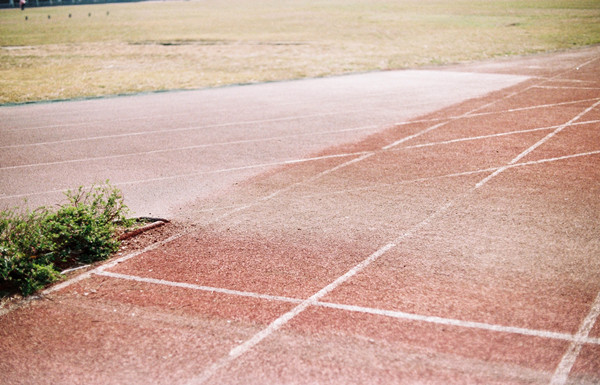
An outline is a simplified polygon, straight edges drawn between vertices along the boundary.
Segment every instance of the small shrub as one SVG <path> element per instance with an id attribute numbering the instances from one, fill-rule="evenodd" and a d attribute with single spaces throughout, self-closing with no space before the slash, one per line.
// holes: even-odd
<path id="1" fill-rule="evenodd" d="M 94 186 L 86 191 L 82 186 L 76 191 L 66 192 L 67 202 L 54 210 L 43 207 L 33 211 L 20 212 L 13 210 L 7 210 L 0 213 L 0 292 L 20 291 L 24 295 L 31 294 L 61 277 L 57 268 L 90 263 L 108 258 L 120 246 L 116 234 L 118 226 L 127 227 L 132 226 L 132 221 L 126 219 L 127 210 L 121 192 L 108 184 L 101 186 Z"/>

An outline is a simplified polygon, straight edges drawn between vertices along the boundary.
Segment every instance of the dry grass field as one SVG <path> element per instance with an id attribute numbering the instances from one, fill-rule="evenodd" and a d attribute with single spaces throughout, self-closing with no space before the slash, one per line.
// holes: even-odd
<path id="1" fill-rule="evenodd" d="M 377 70 L 409 68 L 480 60 L 495 57 L 565 49 L 600 43 L 600 1 L 596 0 L 292 0 L 203 0 L 69 6 L 0 10 L 0 103 L 15 103 L 175 89 L 189 89 Z"/>

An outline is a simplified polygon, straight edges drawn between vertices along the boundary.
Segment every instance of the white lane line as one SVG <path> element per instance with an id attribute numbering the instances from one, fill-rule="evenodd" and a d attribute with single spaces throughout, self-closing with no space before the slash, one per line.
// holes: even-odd
<path id="1" fill-rule="evenodd" d="M 461 115 L 449 117 L 445 118 L 439 123 L 407 137 L 394 142 L 383 147 L 383 150 L 387 150 L 397 146 L 407 141 L 422 135 L 457 120 L 485 115 L 500 114 L 510 112 L 542 108 L 555 107 L 562 105 L 564 103 L 559 103 L 540 105 L 531 106 L 506 110 L 501 112 L 497 111 L 493 111 L 480 113 L 477 112 L 498 103 L 499 102 L 511 98 L 516 95 L 524 93 L 534 86 L 530 86 L 523 89 L 514 91 L 498 99 L 493 100 L 469 111 Z M 564 102 L 570 104 L 577 103 L 578 102 Z M 600 100 L 597 97 L 592 100 Z M 402 123 L 397 123 L 397 125 L 402 125 Z M 414 123 L 414 121 L 408 123 Z"/>
<path id="2" fill-rule="evenodd" d="M 71 285 L 72 284 L 88 278 L 93 274 L 97 274 L 144 253 L 157 249 L 186 235 L 194 231 L 194 229 L 184 231 L 137 251 L 112 260 L 111 261 L 71 279 L 62 282 L 42 291 L 42 295 L 46 295 L 58 291 Z M 252 207 L 268 200 L 303 183 L 302 180 L 279 190 L 269 195 L 256 200 L 254 203 L 235 208 L 227 213 L 216 218 L 208 223 L 216 223 L 225 218 L 245 209 Z M 334 169 L 338 169 L 343 165 L 338 165 L 331 169 L 322 172 L 308 179 L 312 181 L 317 179 Z M 359 157 L 344 164 L 350 164 L 363 157 Z M 12 308 L 2 314 L 0 311 L 0 316 L 9 313 L 14 308 Z"/>
<path id="3" fill-rule="evenodd" d="M 470 321 L 434 316 L 430 316 L 391 310 L 319 301 L 314 301 L 312 305 L 320 307 L 335 309 L 351 312 L 356 312 L 412 321 L 425 322 L 434 324 L 483 330 L 501 333 L 514 334 L 551 339 L 592 344 L 600 344 L 600 339 L 590 338 L 586 335 L 576 335 L 551 331 L 517 327 Z M 264 294 L 252 292 L 234 290 L 158 279 L 141 277 L 127 274 L 113 273 L 102 270 L 93 274 L 119 279 L 194 290 L 212 293 L 217 293 L 273 301 L 300 304 L 305 301 L 297 298 Z"/>
<path id="4" fill-rule="evenodd" d="M 596 298 L 592 305 L 590 310 L 580 327 L 575 336 L 575 340 L 570 345 L 558 366 L 551 380 L 550 385 L 563 385 L 567 383 L 569 374 L 579 354 L 584 343 L 588 342 L 587 338 L 600 314 L 600 294 L 599 292 Z"/>
<path id="5" fill-rule="evenodd" d="M 278 190 L 268 195 L 258 199 L 252 203 L 238 207 L 214 219 L 214 221 L 217 222 L 236 213 L 270 200 L 296 187 L 306 183 L 310 183 L 334 171 L 367 158 L 374 155 L 374 152 L 368 152 L 366 153 L 358 153 L 359 156 L 355 158 L 334 167 L 321 172 L 305 180 L 301 180 Z"/>
<path id="6" fill-rule="evenodd" d="M 458 117 L 451 120 L 446 120 L 444 121 L 429 127 L 416 133 L 403 138 L 398 140 L 383 147 L 382 146 L 382 150 L 388 150 L 410 140 L 423 135 L 440 127 L 444 126 L 448 124 L 452 121 L 456 119 L 461 119 Z"/>
<path id="7" fill-rule="evenodd" d="M 6 170 L 57 165 L 77 163 L 93 161 L 117 159 L 136 156 L 145 156 L 171 152 L 176 152 L 222 146 L 257 143 L 310 136 L 314 137 L 319 136 L 341 134 L 348 132 L 353 132 L 358 131 L 369 130 L 379 127 L 375 125 L 364 126 L 346 129 L 335 130 L 305 133 L 272 137 L 222 142 L 211 143 L 189 146 L 153 150 L 113 155 L 93 157 L 74 159 L 61 161 L 38 163 L 34 163 L 12 166 L 0 167 L 0 170 Z"/>
<path id="8" fill-rule="evenodd" d="M 46 295 L 62 289 L 82 280 L 89 278 L 92 274 L 96 274 L 144 253 L 157 249 L 192 232 L 194 230 L 189 230 L 174 235 L 166 239 L 151 245 L 134 253 L 128 254 L 122 257 L 114 259 L 107 263 L 96 268 L 71 279 L 65 281 L 51 287 L 43 291 L 41 295 Z M 252 207 L 273 197 L 291 189 L 296 186 L 305 182 L 301 181 L 286 187 L 266 197 L 262 197 L 253 204 L 238 207 L 212 221 L 217 222 L 227 217 L 245 209 Z M 582 156 L 593 155 L 600 154 L 600 150 L 591 152 L 564 156 L 549 159 L 545 159 L 512 165 L 511 167 L 548 162 Z M 313 176 L 308 180 L 313 181 L 328 173 L 334 169 L 330 169 Z M 361 157 L 354 159 L 344 164 L 351 164 L 362 158 L 368 157 L 373 154 L 366 154 Z M 600 338 L 591 339 L 592 343 L 600 344 Z M 4 312 L 0 312 L 0 316 L 9 313 L 12 308 Z M 339 165 L 333 168 L 339 168 L 344 165 Z"/>
<path id="9" fill-rule="evenodd" d="M 272 122 L 293 120 L 338 114 L 341 114 L 337 112 L 335 113 L 323 113 L 290 117 L 268 119 L 215 124 L 184 127 L 170 129 L 156 130 L 106 135 L 41 142 L 0 146 L 0 149 L 31 147 L 48 145 L 74 143 L 88 141 L 129 137 L 158 134 L 166 134 L 170 133 L 227 127 L 239 125 L 259 124 Z M 477 108 L 462 115 L 440 118 L 415 120 L 393 123 L 390 125 L 405 125 L 414 123 L 435 122 L 482 116 L 500 114 L 532 109 L 547 108 L 593 101 L 600 100 L 597 98 L 551 104 L 537 105 L 499 111 L 477 113 L 475 112 L 495 103 L 492 102 Z M 512 97 L 520 92 L 516 92 L 504 98 Z"/>
<path id="10" fill-rule="evenodd" d="M 492 172 L 496 171 L 507 166 L 498 166 L 488 168 L 454 173 L 439 175 L 428 177 L 411 179 L 390 183 L 381 183 L 378 185 L 373 185 L 357 188 L 339 190 L 301 196 L 304 199 L 308 199 L 318 197 L 322 197 L 330 195 L 334 195 L 345 194 L 355 192 L 374 190 L 383 187 L 391 187 L 414 183 L 425 182 L 445 178 L 450 178 L 473 175 L 478 174 Z M 600 150 L 597 150 L 588 152 L 572 154 L 551 158 L 546 158 L 533 161 L 518 163 L 508 166 L 509 169 L 558 161 L 587 156 L 600 155 Z"/>
<path id="11" fill-rule="evenodd" d="M 58 165 L 103 160 L 117 159 L 135 156 L 144 156 L 162 153 L 175 152 L 213 147 L 273 141 L 308 136 L 319 136 L 374 129 L 379 126 L 370 125 L 346 129 L 325 131 L 314 133 L 306 133 L 273 137 L 243 140 L 211 143 L 191 146 L 178 147 L 114 155 L 84 158 L 74 159 L 61 161 L 38 163 L 0 167 L 0 171 L 26 168 Z M 441 145 L 500 137 L 554 129 L 561 127 L 558 125 L 553 126 L 543 127 L 529 129 L 504 132 L 486 135 L 459 138 L 450 140 L 426 143 L 393 149 L 397 151 L 408 149 L 427 147 Z M 576 122 L 571 124 L 571 126 L 586 125 L 591 124 L 600 123 L 600 120 L 588 120 L 590 121 Z M 411 139 L 416 136 L 409 136 L 402 140 L 404 141 Z M 426 129 L 428 131 L 437 128 L 437 125 Z"/>
<path id="12" fill-rule="evenodd" d="M 412 237 L 416 233 L 429 224 L 435 219 L 444 214 L 461 199 L 483 186 L 493 178 L 509 168 L 503 167 L 485 178 L 459 197 L 450 201 L 436 210 L 425 219 L 376 251 L 361 262 L 353 267 L 347 272 L 298 305 L 293 309 L 279 317 L 265 328 L 243 343 L 232 349 L 228 355 L 215 362 L 203 371 L 200 375 L 189 380 L 186 385 L 192 385 L 201 384 L 213 376 L 216 372 L 225 367 L 285 325 L 291 320 L 309 307 L 315 305 L 323 297 L 331 292 L 349 279 L 363 270 L 406 238 Z M 509 164 L 514 163 L 540 145 L 537 142 L 524 151 L 515 158 Z M 599 101 L 576 116 L 570 121 L 574 121 L 593 108 L 596 104 L 600 104 L 600 99 Z"/>
<path id="13" fill-rule="evenodd" d="M 575 122 L 599 105 L 600 105 L 600 100 L 599 100 L 583 111 L 563 125 L 560 126 L 539 141 L 537 142 L 525 151 L 513 159 L 509 164 L 514 164 L 527 155 L 546 142 L 567 127 L 571 126 Z"/>
<path id="14" fill-rule="evenodd" d="M 559 79 L 552 79 L 553 82 L 575 83 L 583 84 L 588 83 L 595 84 L 599 82 L 597 81 L 591 80 L 571 79 L 566 78 L 563 78 Z"/>
<path id="15" fill-rule="evenodd" d="M 356 152 L 358 153 L 335 154 L 316 157 L 296 159 L 287 160 L 276 162 L 258 164 L 246 166 L 234 167 L 222 169 L 173 175 L 162 177 L 142 179 L 138 180 L 123 182 L 113 183 L 114 186 L 125 186 L 139 184 L 162 181 L 193 177 L 197 176 L 223 173 L 273 167 L 297 164 L 322 160 L 358 156 L 366 153 L 362 152 Z M 0 196 L 0 200 L 5 199 L 23 198 L 31 196 L 65 192 L 69 190 L 68 188 L 66 189 L 59 189 L 19 194 Z"/>
<path id="16" fill-rule="evenodd" d="M 535 88 L 546 89 L 567 89 L 586 90 L 600 90 L 600 87 L 586 87 L 568 86 L 535 86 Z"/>
<path id="17" fill-rule="evenodd" d="M 140 107 L 136 104 L 133 109 L 129 107 L 125 108 L 111 107 L 110 112 L 111 116 L 120 113 L 134 112 L 136 116 L 112 119 L 98 119 L 67 123 L 44 125 L 6 129 L 0 125 L 0 132 L 12 132 L 30 130 L 36 130 L 77 126 L 86 126 L 96 124 L 105 124 L 114 122 L 133 121 L 139 120 L 143 121 L 149 118 L 146 116 L 140 116 L 138 113 Z M 153 114 L 151 119 L 179 116 L 189 116 L 191 112 L 190 109 L 193 109 L 193 113 L 209 114 L 213 115 L 231 111 L 231 107 L 215 108 L 211 106 L 202 106 L 200 111 L 195 100 L 190 103 L 182 107 L 188 109 L 181 112 L 172 112 L 160 114 Z M 310 107 L 316 103 L 321 106 L 327 103 L 336 103 L 330 99 L 326 97 L 319 100 L 311 98 L 310 103 L 312 104 L 307 104 L 307 100 L 284 102 L 278 99 L 276 103 L 272 102 L 268 102 L 270 107 L 288 107 L 297 106 L 301 108 Z M 345 95 L 346 100 L 358 99 L 363 100 L 374 97 L 393 96 L 397 96 L 397 92 L 391 91 L 383 92 L 371 92 L 359 95 Z M 55 113 L 36 114 L 36 118 L 49 118 L 65 115 L 71 115 L 72 111 L 63 111 Z M 78 109 L 77 113 L 83 116 L 89 115 L 91 113 L 106 113 L 106 109 L 99 109 L 95 108 L 86 110 Z M 144 102 L 144 107 L 153 107 L 148 105 Z M 163 107 L 163 103 L 156 106 Z M 250 108 L 252 111 L 256 108 Z"/>
<path id="18" fill-rule="evenodd" d="M 497 170 L 481 181 L 475 186 L 476 189 L 480 188 L 497 175 L 503 172 L 510 167 L 529 154 L 537 148 L 546 142 L 565 128 L 569 126 L 578 120 L 584 115 L 593 109 L 600 104 L 600 100 L 599 100 L 581 112 L 573 118 L 564 124 L 560 126 L 540 140 L 528 148 L 510 161 L 509 164 Z"/>
<path id="19" fill-rule="evenodd" d="M 256 293 L 222 288 L 218 288 L 179 282 L 168 281 L 160 279 L 149 278 L 145 278 L 131 275 L 108 272 L 107 273 L 106 268 L 94 273 L 96 275 L 104 276 L 126 280 L 163 285 L 173 287 L 183 288 L 214 293 L 226 294 L 229 295 L 262 299 L 270 301 L 276 301 L 294 303 L 302 303 L 301 299 L 263 294 Z"/>
<path id="20" fill-rule="evenodd" d="M 556 107 L 576 104 L 587 103 L 600 100 L 600 98 L 591 98 L 589 99 L 583 99 L 574 101 L 562 102 L 550 104 L 535 105 L 531 106 L 515 108 L 497 111 L 478 112 L 468 112 L 462 115 L 456 115 L 444 117 L 427 119 L 422 119 L 403 121 L 394 123 L 395 126 L 407 125 L 421 123 L 429 123 L 450 120 L 466 119 L 492 115 L 500 115 L 508 113 L 524 111 L 543 108 L 552 108 Z M 474 110 L 475 111 L 488 107 L 494 103 L 489 103 Z M 520 92 L 515 92 L 499 100 L 501 100 L 512 97 Z M 522 91 L 523 92 L 536 86 L 530 86 Z"/>
<path id="21" fill-rule="evenodd" d="M 403 147 L 395 151 L 409 149 L 427 147 L 433 146 L 450 144 L 468 141 L 480 140 L 484 139 L 495 138 L 504 136 L 515 135 L 534 132 L 541 131 L 546 131 L 555 129 L 560 127 L 560 125 L 553 126 L 543 127 L 521 130 L 510 131 L 492 134 L 469 137 L 460 138 L 449 140 L 444 141 L 432 142 L 409 146 Z M 600 123 L 600 120 L 589 120 L 591 121 L 576 122 L 571 124 L 571 126 L 585 125 L 592 124 Z"/>
<path id="22" fill-rule="evenodd" d="M 302 301 L 301 303 L 272 322 L 265 328 L 243 343 L 237 346 L 230 351 L 228 355 L 215 362 L 198 376 L 190 379 L 186 383 L 189 385 L 202 383 L 211 377 L 220 369 L 226 366 L 278 330 L 303 311 L 310 306 L 318 302 L 318 300 L 333 290 L 340 284 L 359 272 L 390 249 L 396 244 L 388 244 L 378 250 L 366 259 L 357 265 L 328 285 L 317 292 L 307 299 Z"/>
<path id="23" fill-rule="evenodd" d="M 406 320 L 417 321 L 443 325 L 490 331 L 502 333 L 523 335 L 528 336 L 569 341 L 576 341 L 578 337 L 571 334 L 550 331 L 508 326 L 477 322 L 460 320 L 434 316 L 429 316 L 403 312 L 351 305 L 340 304 L 325 302 L 317 302 L 317 306 L 376 315 Z M 586 343 L 597 344 L 593 339 L 584 338 L 578 340 Z"/>
<path id="24" fill-rule="evenodd" d="M 130 259 L 147 252 L 154 250 L 182 237 L 187 234 L 192 232 L 194 230 L 188 230 L 174 235 L 163 240 L 150 245 L 142 249 L 137 251 L 112 260 L 109 262 L 77 276 L 50 287 L 42 292 L 42 295 L 47 295 L 65 288 L 73 284 L 88 278 L 95 274 L 102 272 L 106 269 L 111 268 Z"/>
<path id="25" fill-rule="evenodd" d="M 14 145 L 0 146 L 0 149 L 30 147 L 54 144 L 60 144 L 107 139 L 114 139 L 128 137 L 156 134 L 171 134 L 176 132 L 180 132 L 200 130 L 211 128 L 218 128 L 249 125 L 268 123 L 286 121 L 300 120 L 308 118 L 336 115 L 342 114 L 342 112 L 331 112 L 327 113 L 309 114 L 306 115 L 267 119 L 235 122 L 216 124 L 197 126 L 183 127 L 174 129 L 162 130 L 155 130 L 118 134 L 105 135 L 90 137 L 77 138 L 61 140 Z"/>

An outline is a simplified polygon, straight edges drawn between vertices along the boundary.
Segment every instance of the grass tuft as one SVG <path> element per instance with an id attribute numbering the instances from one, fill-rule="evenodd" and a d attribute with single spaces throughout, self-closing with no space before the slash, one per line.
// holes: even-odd
<path id="1" fill-rule="evenodd" d="M 120 191 L 107 183 L 101 186 L 94 186 L 87 190 L 82 187 L 75 191 L 66 192 L 67 202 L 54 210 L 42 207 L 32 211 L 8 210 L 0 212 L 0 294 L 4 295 L 19 292 L 23 295 L 28 295 L 61 278 L 60 269 L 91 263 L 106 259 L 118 249 L 120 243 L 116 235 L 119 227 L 131 227 L 132 221 L 126 219 L 127 209 L 123 202 L 123 197 Z"/>

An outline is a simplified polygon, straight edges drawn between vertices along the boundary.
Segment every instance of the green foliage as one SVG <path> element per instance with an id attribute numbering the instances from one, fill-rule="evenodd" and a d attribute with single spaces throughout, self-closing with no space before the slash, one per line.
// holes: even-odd
<path id="1" fill-rule="evenodd" d="M 116 234 L 118 226 L 127 227 L 132 226 L 132 221 L 126 219 L 127 209 L 123 202 L 123 198 L 119 190 L 107 185 L 84 190 L 82 186 L 76 191 L 67 192 L 67 202 L 54 211 L 44 207 L 31 211 L 21 212 L 13 210 L 0 211 L 0 291 L 9 292 L 18 290 L 24 295 L 28 295 L 40 289 L 45 285 L 60 278 L 57 268 L 90 263 L 105 259 L 118 248 L 119 244 Z"/>

